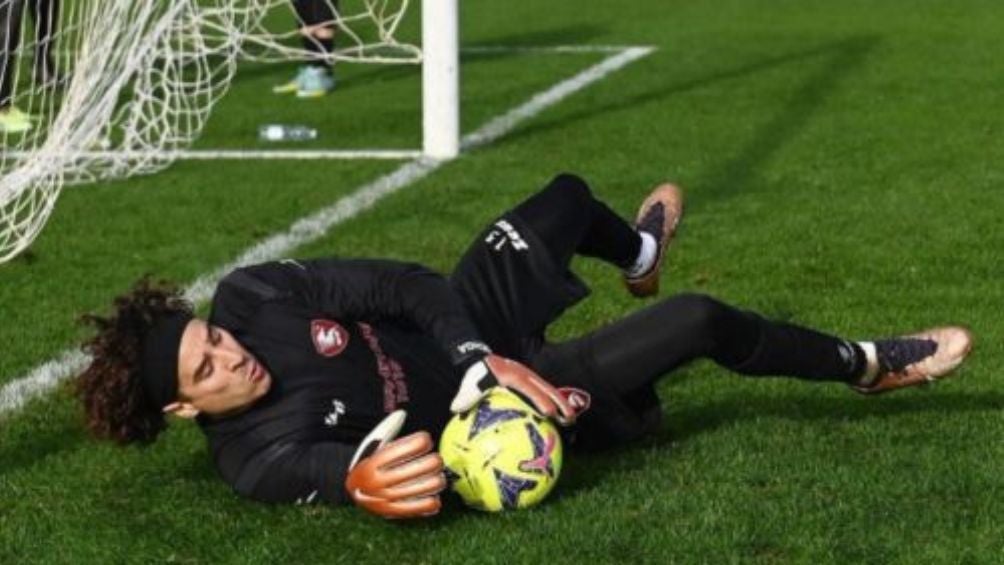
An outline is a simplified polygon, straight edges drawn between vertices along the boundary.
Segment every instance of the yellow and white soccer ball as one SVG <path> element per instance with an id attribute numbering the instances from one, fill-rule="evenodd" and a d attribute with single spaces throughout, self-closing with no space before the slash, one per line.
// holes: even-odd
<path id="1" fill-rule="evenodd" d="M 440 440 L 440 451 L 451 487 L 471 507 L 487 511 L 498 511 L 532 506 L 544 499 L 553 488 L 561 471 L 562 459 L 562 447 L 560 435 L 552 423 L 539 415 L 518 396 L 504 388 L 496 387 L 470 411 L 454 416 L 445 429 Z"/>

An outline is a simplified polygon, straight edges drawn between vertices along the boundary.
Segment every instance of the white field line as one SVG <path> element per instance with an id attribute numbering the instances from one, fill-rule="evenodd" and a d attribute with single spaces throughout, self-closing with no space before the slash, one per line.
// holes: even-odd
<path id="1" fill-rule="evenodd" d="M 161 151 L 86 151 L 73 154 L 79 159 L 131 159 L 148 161 L 161 159 L 170 161 L 181 160 L 207 161 L 216 160 L 394 160 L 412 160 L 420 157 L 423 153 L 418 150 L 394 149 L 326 150 L 253 150 L 236 149 L 232 150 L 188 150 L 171 152 Z M 12 151 L 5 154 L 13 158 L 29 157 L 33 152 Z"/>
<path id="2" fill-rule="evenodd" d="M 316 240 L 337 225 L 372 207 L 381 199 L 424 178 L 439 168 L 445 162 L 421 157 L 402 165 L 394 171 L 362 186 L 333 204 L 297 221 L 286 231 L 272 236 L 246 250 L 235 260 L 199 278 L 185 290 L 186 297 L 198 304 L 210 298 L 218 280 L 235 268 L 280 258 L 296 248 Z M 461 146 L 469 150 L 491 143 L 510 132 L 520 123 L 653 51 L 651 47 L 637 47 L 624 50 L 534 96 L 526 102 L 503 115 L 493 119 L 474 132 L 463 137 Z M 0 416 L 15 412 L 28 402 L 49 392 L 62 381 L 80 372 L 89 362 L 89 357 L 75 349 L 69 349 L 0 388 Z"/>
<path id="3" fill-rule="evenodd" d="M 77 153 L 80 158 L 93 159 L 126 159 L 147 160 L 151 159 L 180 160 L 414 160 L 422 155 L 420 150 L 397 149 L 297 150 L 289 149 L 265 150 L 234 149 L 232 150 L 189 150 L 169 152 L 161 151 L 88 151 Z M 9 152 L 14 157 L 27 156 L 28 152 Z"/>
<path id="4" fill-rule="evenodd" d="M 183 160 L 358 160 L 362 159 L 371 160 L 407 160 L 421 158 L 422 152 L 418 150 L 392 149 L 327 150 L 241 150 L 194 150 L 180 151 L 173 154 L 175 158 Z"/>
<path id="5" fill-rule="evenodd" d="M 81 159 L 130 159 L 147 161 L 156 160 L 192 160 L 199 161 L 222 160 L 414 160 L 422 155 L 421 150 L 396 149 L 294 150 L 290 149 L 264 150 L 233 149 L 225 150 L 143 151 L 85 151 L 74 153 L 75 157 Z M 34 153 L 29 151 L 11 151 L 4 154 L 12 158 L 30 157 Z"/>
<path id="6" fill-rule="evenodd" d="M 620 53 L 632 49 L 651 49 L 653 48 L 642 46 L 608 45 L 572 45 L 550 46 L 516 46 L 494 45 L 474 45 L 460 48 L 461 53 L 478 54 L 572 54 L 595 53 Z"/>

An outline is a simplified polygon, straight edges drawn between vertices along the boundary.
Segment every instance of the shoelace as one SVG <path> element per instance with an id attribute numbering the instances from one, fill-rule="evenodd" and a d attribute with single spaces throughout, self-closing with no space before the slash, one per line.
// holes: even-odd
<path id="1" fill-rule="evenodd" d="M 876 351 L 881 372 L 899 372 L 908 366 L 934 354 L 937 349 L 937 342 L 929 339 L 909 338 L 896 338 L 898 339 L 880 340 L 875 342 Z"/>

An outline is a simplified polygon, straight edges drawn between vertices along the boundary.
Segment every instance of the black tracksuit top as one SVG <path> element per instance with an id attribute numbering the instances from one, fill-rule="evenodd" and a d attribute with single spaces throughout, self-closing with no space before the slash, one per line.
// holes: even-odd
<path id="1" fill-rule="evenodd" d="M 199 417 L 198 421 L 208 440 L 214 461 L 223 479 L 242 495 L 264 502 L 345 502 L 344 481 L 350 460 L 360 440 L 390 412 L 400 407 L 409 411 L 404 432 L 427 430 L 437 436 L 450 416 L 448 407 L 464 369 L 488 352 L 459 295 L 442 276 L 419 265 L 389 261 L 325 259 L 266 263 L 234 271 L 220 282 L 214 295 L 209 322 L 227 330 L 267 368 L 273 380 L 269 392 L 246 411 L 226 418 Z"/>

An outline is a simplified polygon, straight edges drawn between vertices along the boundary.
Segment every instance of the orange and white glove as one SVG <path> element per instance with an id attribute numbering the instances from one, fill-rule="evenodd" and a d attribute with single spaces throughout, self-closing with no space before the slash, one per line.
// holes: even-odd
<path id="1" fill-rule="evenodd" d="M 395 440 L 407 416 L 404 410 L 398 410 L 386 417 L 363 441 L 355 454 L 351 463 L 345 485 L 347 492 L 355 504 L 376 515 L 390 519 L 425 517 L 438 513 L 441 507 L 440 493 L 447 485 L 443 471 L 443 462 L 438 453 L 433 452 L 433 443 L 429 434 L 423 431 Z"/>
<path id="2" fill-rule="evenodd" d="M 451 413 L 461 413 L 470 410 L 496 386 L 502 386 L 513 391 L 525 399 L 543 416 L 557 420 L 560 425 L 570 425 L 574 422 L 579 411 L 565 395 L 526 366 L 515 361 L 495 355 L 489 355 L 473 365 L 466 371 L 460 387 L 451 404 Z"/>

